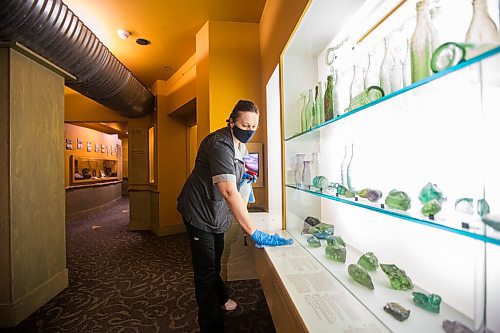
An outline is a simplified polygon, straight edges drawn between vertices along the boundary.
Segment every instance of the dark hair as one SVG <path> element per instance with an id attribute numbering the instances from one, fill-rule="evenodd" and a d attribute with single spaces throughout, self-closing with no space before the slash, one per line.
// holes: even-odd
<path id="1" fill-rule="evenodd" d="M 251 112 L 255 113 L 259 116 L 259 110 L 257 106 L 251 101 L 247 100 L 239 100 L 234 107 L 229 117 L 226 121 L 229 125 L 231 119 L 234 123 L 239 117 L 241 112 Z"/>

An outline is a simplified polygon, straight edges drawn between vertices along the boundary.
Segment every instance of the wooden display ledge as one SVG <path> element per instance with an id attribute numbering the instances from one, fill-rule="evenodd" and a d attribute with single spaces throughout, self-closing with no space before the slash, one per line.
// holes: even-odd
<path id="1" fill-rule="evenodd" d="M 89 179 L 84 180 L 76 182 L 75 182 L 71 185 L 66 187 L 66 190 L 71 189 L 83 188 L 92 187 L 97 187 L 110 185 L 115 184 L 122 183 L 123 181 L 117 177 L 108 177 L 110 178 Z"/>
<path id="2" fill-rule="evenodd" d="M 254 248 L 254 255 L 256 262 L 256 269 L 277 332 L 351 332 L 362 333 L 391 332 L 388 328 L 381 322 L 365 307 L 323 266 L 296 241 L 292 246 L 274 247 L 260 249 Z M 277 232 L 288 239 L 292 236 L 285 231 L 281 231 L 281 220 L 277 215 L 261 213 L 262 214 L 251 214 L 252 219 L 259 229 L 272 233 Z"/>

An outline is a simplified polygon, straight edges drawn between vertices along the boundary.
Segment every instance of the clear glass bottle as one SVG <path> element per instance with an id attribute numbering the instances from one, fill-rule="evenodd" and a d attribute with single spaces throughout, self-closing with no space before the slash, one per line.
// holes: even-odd
<path id="1" fill-rule="evenodd" d="M 303 183 L 304 163 L 305 158 L 305 154 L 303 153 L 300 153 L 296 154 L 296 159 L 294 169 L 295 183 L 298 188 L 302 187 Z"/>
<path id="2" fill-rule="evenodd" d="M 363 69 L 361 66 L 357 65 L 353 65 L 354 74 L 353 79 L 351 83 L 350 90 L 350 100 L 351 100 L 362 92 L 363 92 L 364 88 L 364 84 Z"/>
<path id="3" fill-rule="evenodd" d="M 334 117 L 338 117 L 340 114 L 341 109 L 340 105 L 341 101 L 340 96 L 340 91 L 341 85 L 339 84 L 341 80 L 340 79 L 339 70 L 340 69 L 336 68 L 333 80 L 334 84 L 333 100 L 334 102 L 333 106 L 334 108 Z"/>
<path id="4" fill-rule="evenodd" d="M 409 38 L 407 39 L 406 40 L 406 48 L 405 57 L 403 61 L 402 68 L 403 66 L 403 86 L 406 87 L 410 85 L 411 85 L 412 81 L 411 79 L 412 75 L 411 64 L 411 39 Z"/>
<path id="5" fill-rule="evenodd" d="M 308 101 L 306 105 L 305 113 L 306 121 L 306 130 L 308 130 L 313 127 L 314 115 L 313 110 L 314 112 L 314 100 L 313 93 L 312 89 L 309 89 L 308 94 Z"/>
<path id="6" fill-rule="evenodd" d="M 312 184 L 311 171 L 311 161 L 304 161 L 303 164 L 304 165 L 303 169 L 302 182 L 304 187 L 308 189 L 310 188 Z"/>
<path id="7" fill-rule="evenodd" d="M 431 75 L 430 61 L 431 57 L 431 51 L 432 47 L 428 21 L 428 13 L 425 1 L 420 1 L 416 3 L 417 19 L 415 31 L 412 37 L 411 46 L 412 82 L 416 82 L 425 78 Z"/>
<path id="8" fill-rule="evenodd" d="M 439 31 L 437 28 L 438 25 L 435 23 L 440 19 L 441 13 L 441 8 L 439 4 L 437 3 L 435 7 L 430 9 L 430 18 L 428 21 L 428 26 L 430 34 L 431 44 L 431 54 L 441 45 L 440 34 L 439 36 Z"/>
<path id="9" fill-rule="evenodd" d="M 385 48 L 384 57 L 380 69 L 380 85 L 385 95 L 389 94 L 393 91 L 391 85 L 391 75 L 394 68 L 395 62 L 392 47 L 392 36 L 391 34 L 386 37 L 384 42 L 385 44 Z"/>
<path id="10" fill-rule="evenodd" d="M 325 117 L 324 100 L 323 89 L 323 85 L 321 81 L 319 81 L 317 86 L 316 87 L 316 96 L 315 100 L 316 112 L 316 118 L 318 122 L 317 125 L 321 124 L 325 122 Z"/>
<path id="11" fill-rule="evenodd" d="M 325 119 L 326 121 L 330 120 L 334 118 L 334 106 L 333 83 L 333 75 L 328 75 L 327 78 L 327 84 L 325 92 L 324 101 L 324 105 Z"/>
<path id="12" fill-rule="evenodd" d="M 475 43 L 498 43 L 498 33 L 497 28 L 493 20 L 489 15 L 487 5 L 487 0 L 472 0 L 473 11 L 473 15 L 468 29 L 466 35 L 466 42 Z"/>
<path id="13" fill-rule="evenodd" d="M 368 54 L 368 65 L 365 76 L 364 80 L 364 84 L 365 88 L 367 88 L 371 86 L 380 86 L 380 66 L 378 66 L 377 61 L 377 53 L 376 55 L 377 48 L 373 48 Z"/>
<path id="14" fill-rule="evenodd" d="M 305 92 L 301 92 L 300 94 L 299 101 L 300 121 L 300 132 L 304 132 L 307 129 L 306 114 L 307 96 Z"/>

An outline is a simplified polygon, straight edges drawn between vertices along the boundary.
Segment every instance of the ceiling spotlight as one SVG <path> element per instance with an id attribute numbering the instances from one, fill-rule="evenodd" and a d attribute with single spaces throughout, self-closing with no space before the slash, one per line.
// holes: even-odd
<path id="1" fill-rule="evenodd" d="M 124 39 L 124 40 L 128 38 L 131 34 L 129 31 L 121 29 L 119 29 L 118 28 L 117 33 L 119 37 L 119 38 Z"/>
<path id="2" fill-rule="evenodd" d="M 137 40 L 136 38 L 136 43 L 143 46 L 151 44 L 152 43 L 148 40 L 143 38 L 138 38 Z"/>
<path id="3" fill-rule="evenodd" d="M 165 68 L 166 71 L 170 71 L 171 69 L 171 67 L 167 66 Z"/>

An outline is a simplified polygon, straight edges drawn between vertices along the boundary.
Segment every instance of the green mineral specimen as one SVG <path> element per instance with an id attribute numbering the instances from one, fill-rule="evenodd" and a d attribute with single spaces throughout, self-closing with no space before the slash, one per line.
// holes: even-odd
<path id="1" fill-rule="evenodd" d="M 411 200 L 410 198 L 405 192 L 396 190 L 391 190 L 388 196 L 386 197 L 385 202 L 386 205 L 391 208 L 398 209 L 405 211 L 409 209 L 411 206 Z"/>
<path id="2" fill-rule="evenodd" d="M 378 260 L 374 253 L 372 252 L 368 252 L 364 254 L 359 258 L 357 263 L 362 267 L 368 271 L 375 271 L 379 266 Z"/>
<path id="3" fill-rule="evenodd" d="M 347 198 L 351 198 L 355 197 L 355 193 L 352 192 L 344 186 L 340 184 L 336 183 L 334 186 L 336 187 L 338 195 L 339 195 L 343 196 Z"/>
<path id="4" fill-rule="evenodd" d="M 440 202 L 444 200 L 444 196 L 442 192 L 436 185 L 429 182 L 424 187 L 421 191 L 419 197 L 420 202 L 424 204 L 434 199 Z"/>
<path id="5" fill-rule="evenodd" d="M 367 188 L 365 188 L 363 189 L 358 192 L 358 196 L 362 198 L 367 198 L 368 196 L 368 194 L 371 189 Z"/>
<path id="6" fill-rule="evenodd" d="M 344 241 L 341 236 L 331 236 L 327 238 L 327 243 L 328 245 L 332 245 L 337 244 L 342 246 L 345 247 L 346 245 Z"/>
<path id="7" fill-rule="evenodd" d="M 485 199 L 479 199 L 477 203 L 477 211 L 478 215 L 482 217 L 490 213 L 490 209 L 489 205 Z"/>
<path id="8" fill-rule="evenodd" d="M 334 226 L 330 224 L 322 223 L 320 223 L 308 229 L 309 233 L 315 236 L 320 239 L 326 239 L 334 234 Z"/>
<path id="9" fill-rule="evenodd" d="M 366 270 L 362 267 L 357 264 L 350 264 L 348 267 L 348 274 L 357 282 L 361 284 L 371 290 L 375 290 L 370 276 Z"/>
<path id="10" fill-rule="evenodd" d="M 411 280 L 407 275 L 404 270 L 399 269 L 396 265 L 392 264 L 380 264 L 381 268 L 388 277 L 390 281 L 392 289 L 399 290 L 408 290 L 414 288 Z"/>
<path id="11" fill-rule="evenodd" d="M 431 201 L 426 202 L 422 208 L 422 211 L 423 215 L 428 216 L 432 214 L 432 215 L 436 215 L 437 213 L 441 211 L 441 204 L 438 200 L 434 199 L 430 200 Z"/>
<path id="12" fill-rule="evenodd" d="M 428 311 L 436 313 L 439 313 L 440 309 L 440 306 L 442 299 L 439 295 L 433 294 L 426 294 L 418 292 L 414 292 L 412 293 L 413 297 L 413 303 L 418 306 Z"/>
<path id="13" fill-rule="evenodd" d="M 332 244 L 334 245 L 328 245 L 325 249 L 325 254 L 328 259 L 337 262 L 345 263 L 346 261 L 346 248 L 343 246 L 336 244 Z"/>
<path id="14" fill-rule="evenodd" d="M 313 236 L 307 239 L 307 242 L 310 247 L 316 248 L 321 247 L 321 243 L 319 239 L 317 237 Z"/>
<path id="15" fill-rule="evenodd" d="M 500 214 L 487 214 L 482 217 L 482 221 L 494 229 L 498 231 L 500 231 Z"/>
<path id="16" fill-rule="evenodd" d="M 404 321 L 408 318 L 410 314 L 410 310 L 408 310 L 403 307 L 399 304 L 395 302 L 389 302 L 383 307 L 384 311 L 390 314 L 396 319 L 400 321 Z"/>

